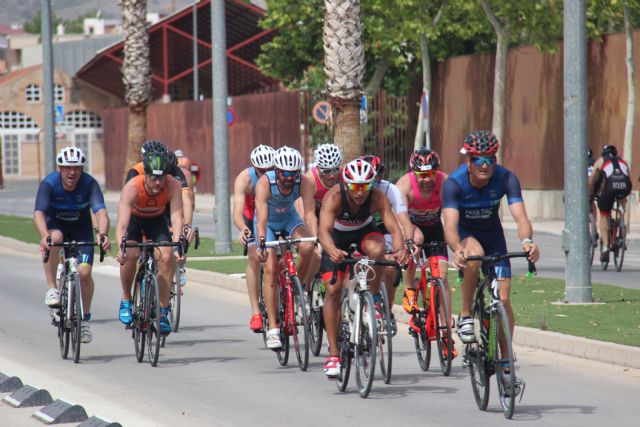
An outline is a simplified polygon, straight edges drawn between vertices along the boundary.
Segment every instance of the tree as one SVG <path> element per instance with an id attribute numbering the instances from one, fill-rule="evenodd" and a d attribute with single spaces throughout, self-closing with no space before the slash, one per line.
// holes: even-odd
<path id="1" fill-rule="evenodd" d="M 363 39 L 360 20 L 360 0 L 325 0 L 325 15 L 323 37 L 325 55 L 324 62 L 327 89 L 331 105 L 334 130 L 334 143 L 340 147 L 345 161 L 349 161 L 363 154 L 360 138 L 360 126 L 359 109 L 363 86 L 365 67 Z"/>
<path id="2" fill-rule="evenodd" d="M 42 34 L 42 16 L 41 11 L 42 10 L 38 9 L 35 15 L 31 20 L 24 23 L 23 30 L 26 32 L 34 34 Z M 55 29 L 59 24 L 63 22 L 63 19 L 57 16 L 52 11 L 52 28 Z"/>
<path id="3" fill-rule="evenodd" d="M 125 35 L 124 44 L 124 60 L 122 70 L 125 89 L 125 99 L 129 108 L 127 157 L 125 166 L 132 165 L 139 161 L 141 147 L 146 137 L 146 111 L 152 97 L 151 75 L 149 53 L 149 37 L 146 27 L 146 18 L 147 4 L 146 0 L 119 0 L 123 11 L 123 27 Z"/>

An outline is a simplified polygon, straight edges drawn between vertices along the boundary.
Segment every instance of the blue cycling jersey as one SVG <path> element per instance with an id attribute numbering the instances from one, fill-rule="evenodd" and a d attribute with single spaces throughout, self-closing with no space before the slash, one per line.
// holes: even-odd
<path id="1" fill-rule="evenodd" d="M 34 210 L 44 212 L 48 224 L 54 222 L 75 228 L 92 227 L 89 208 L 95 213 L 106 208 L 103 195 L 98 183 L 91 175 L 83 172 L 74 191 L 66 191 L 63 187 L 60 172 L 52 172 L 40 184 L 36 197 Z"/>
<path id="2" fill-rule="evenodd" d="M 472 186 L 469 179 L 468 165 L 462 165 L 452 173 L 443 185 L 443 208 L 452 208 L 458 210 L 460 214 L 459 227 L 470 231 L 489 232 L 502 228 L 498 212 L 501 198 L 506 194 L 509 205 L 523 201 L 520 184 L 518 178 L 504 167 L 497 165 L 494 173 L 486 186 L 479 188 Z"/>
<path id="3" fill-rule="evenodd" d="M 276 173 L 275 171 L 267 171 L 266 175 L 270 182 L 271 198 L 267 201 L 268 207 L 268 223 L 274 223 L 283 222 L 289 219 L 291 215 L 296 213 L 294 204 L 300 195 L 300 187 L 301 179 L 299 175 L 290 194 L 286 195 L 282 194 L 277 184 Z"/>

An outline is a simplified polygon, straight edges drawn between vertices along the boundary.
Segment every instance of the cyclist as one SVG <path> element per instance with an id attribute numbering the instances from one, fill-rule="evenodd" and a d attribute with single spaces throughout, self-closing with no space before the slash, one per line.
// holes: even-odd
<path id="1" fill-rule="evenodd" d="M 60 243 L 65 240 L 94 241 L 94 232 L 104 251 L 109 251 L 110 241 L 108 237 L 109 220 L 102 192 L 98 183 L 92 176 L 82 170 L 87 160 L 81 150 L 75 147 L 65 147 L 57 154 L 56 161 L 60 171 L 49 174 L 40 184 L 36 197 L 33 219 L 35 227 L 41 238 L 39 246 L 41 253 L 48 249 L 47 240 L 50 236 L 53 243 Z M 94 247 L 84 246 L 78 248 L 80 262 L 78 269 L 82 290 L 82 301 L 85 315 L 81 327 L 81 343 L 88 343 L 92 342 L 92 333 L 88 322 L 91 317 L 90 311 L 94 290 L 94 282 L 91 274 L 94 252 Z M 59 251 L 51 251 L 48 262 L 44 266 L 45 277 L 48 288 L 44 302 L 51 307 L 59 305 L 59 291 L 56 286 L 56 270 L 59 260 Z M 95 215 L 97 227 L 93 230 L 91 212 Z"/>
<path id="2" fill-rule="evenodd" d="M 195 192 L 194 187 L 196 178 L 191 169 L 192 165 L 192 161 L 184 155 L 183 151 L 177 148 L 174 152 L 177 161 L 177 165 L 183 173 L 190 190 L 191 201 L 194 209 L 195 209 Z"/>
<path id="3" fill-rule="evenodd" d="M 589 179 L 589 186 L 590 194 L 598 194 L 598 200 L 597 204 L 600 214 L 599 224 L 603 250 L 601 254 L 601 262 L 608 262 L 609 258 L 609 220 L 611 216 L 611 211 L 615 198 L 621 198 L 620 203 L 624 206 L 626 202 L 626 197 L 630 194 L 632 187 L 631 181 L 629 175 L 629 165 L 621 158 L 618 155 L 616 147 L 612 145 L 605 145 L 602 151 L 601 156 L 594 164 L 592 173 Z"/>
<path id="4" fill-rule="evenodd" d="M 507 250 L 505 238 L 499 215 L 500 199 L 506 195 L 511 213 L 517 225 L 517 232 L 524 250 L 529 252 L 529 261 L 536 262 L 539 257 L 539 248 L 532 240 L 533 230 L 527 215 L 518 178 L 511 172 L 497 163 L 498 140 L 491 131 L 474 131 L 465 137 L 461 153 L 467 156 L 467 162 L 455 170 L 445 182 L 442 189 L 445 238 L 452 251 L 454 265 L 465 270 L 461 289 L 462 305 L 457 324 L 458 335 L 463 343 L 470 343 L 475 341 L 473 320 L 471 316 L 471 306 L 474 293 L 478 281 L 480 266 L 478 262 L 466 262 L 466 256 L 483 255 L 505 254 Z M 499 288 L 500 298 L 504 305 L 510 320 L 510 327 L 512 334 L 515 320 L 510 301 L 511 270 L 509 261 L 505 260 L 496 267 L 496 273 L 500 284 Z"/>
<path id="5" fill-rule="evenodd" d="M 301 219 L 294 206 L 301 193 L 301 182 L 309 178 L 300 175 L 302 160 L 300 153 L 296 150 L 287 146 L 283 146 L 276 151 L 274 159 L 275 170 L 268 171 L 259 179 L 256 187 L 254 229 L 254 235 L 259 240 L 273 241 L 276 237 L 275 232 L 281 232 L 286 236 L 290 236 L 294 238 L 311 237 L 309 230 Z M 269 328 L 266 334 L 266 347 L 279 350 L 282 346 L 279 336 L 279 329 L 276 323 L 276 315 L 277 257 L 274 250 L 265 250 L 261 247 L 258 253 L 258 259 L 263 265 L 263 294 L 267 311 Z M 298 248 L 299 257 L 298 272 L 300 278 L 305 278 L 309 270 L 314 247 L 313 243 L 299 243 Z"/>
<path id="6" fill-rule="evenodd" d="M 403 242 L 402 231 L 391 209 L 390 203 L 380 189 L 373 187 L 376 172 L 371 164 L 359 158 L 348 163 L 342 170 L 342 181 L 325 195 L 320 213 L 319 238 L 323 246 L 321 269 L 322 279 L 327 290 L 323 307 L 323 312 L 329 347 L 329 355 L 324 366 L 324 372 L 327 377 L 334 378 L 339 374 L 340 364 L 339 352 L 337 347 L 340 301 L 345 269 L 340 269 L 336 283 L 330 284 L 333 275 L 335 263 L 339 263 L 348 255 L 347 251 L 352 243 L 357 243 L 360 251 L 371 259 L 382 260 L 385 256 L 385 239 L 373 222 L 372 214 L 379 213 L 383 223 L 392 236 L 393 257 L 402 264 L 406 258 Z M 371 292 L 375 295 L 379 292 L 382 270 L 378 266 L 376 276 L 370 283 Z"/>
<path id="7" fill-rule="evenodd" d="M 116 240 L 121 243 L 123 236 L 127 236 L 128 242 L 142 242 L 143 235 L 154 242 L 169 241 L 179 241 L 183 228 L 182 200 L 179 182 L 169 174 L 171 167 L 167 154 L 162 152 L 152 152 L 146 154 L 143 160 L 145 174 L 136 176 L 125 184 L 121 192 L 116 229 Z M 120 279 L 123 293 L 119 311 L 119 320 L 128 326 L 132 321 L 131 294 L 132 283 L 135 275 L 139 249 L 130 247 L 124 255 L 118 250 L 117 260 L 120 264 Z M 160 247 L 158 282 L 161 314 L 160 333 L 165 335 L 171 333 L 171 326 L 168 318 L 169 310 L 170 288 L 172 281 L 174 258 L 171 254 L 171 247 Z M 164 213 L 169 206 L 173 232 L 170 232 Z M 179 262 L 184 262 L 184 257 L 174 248 L 175 259 Z"/>
<path id="8" fill-rule="evenodd" d="M 336 145 L 327 143 L 319 146 L 314 150 L 314 154 L 315 166 L 304 175 L 309 178 L 301 182 L 305 217 L 305 221 L 312 235 L 317 235 L 318 225 L 318 220 L 323 197 L 339 180 L 342 157 L 340 150 Z M 317 245 L 312 265 L 309 271 L 311 277 L 306 278 L 307 284 L 318 271 L 320 267 L 321 251 L 321 246 Z"/>
<path id="9" fill-rule="evenodd" d="M 260 264 L 258 260 L 253 232 L 254 226 L 253 221 L 255 210 L 255 188 L 260 177 L 273 168 L 275 151 L 271 146 L 259 145 L 253 149 L 250 155 L 252 166 L 241 171 L 236 178 L 234 183 L 233 204 L 233 220 L 235 225 L 240 231 L 238 239 L 243 246 L 247 246 L 248 263 L 246 269 L 246 281 L 252 314 L 249 324 L 250 329 L 256 332 L 262 332 L 263 322 L 258 303 L 260 290 L 259 285 Z"/>
<path id="10" fill-rule="evenodd" d="M 413 226 L 408 215 L 407 207 L 402 198 L 399 188 L 394 184 L 386 180 L 382 179 L 385 170 L 385 166 L 381 159 L 377 156 L 371 155 L 366 155 L 361 158 L 372 165 L 376 173 L 373 186 L 380 189 L 390 202 L 392 210 L 395 215 L 402 230 L 406 243 L 410 240 L 413 233 Z M 401 271 L 393 267 L 388 267 L 384 269 L 383 279 L 387 292 L 390 305 L 392 309 L 396 291 L 402 277 Z M 385 227 L 379 212 L 372 213 L 373 222 L 383 235 L 385 239 L 385 251 L 388 253 L 387 258 L 392 258 L 392 236 Z M 396 329 L 395 317 L 391 310 L 391 315 L 393 327 L 392 331 L 395 335 Z"/>

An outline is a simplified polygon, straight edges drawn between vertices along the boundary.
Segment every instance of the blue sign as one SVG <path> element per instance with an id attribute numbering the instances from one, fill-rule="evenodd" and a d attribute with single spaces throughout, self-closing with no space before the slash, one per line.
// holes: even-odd
<path id="1" fill-rule="evenodd" d="M 58 123 L 62 123 L 64 120 L 64 106 L 62 105 L 55 105 L 55 112 L 54 110 L 55 116 L 55 122 Z"/>

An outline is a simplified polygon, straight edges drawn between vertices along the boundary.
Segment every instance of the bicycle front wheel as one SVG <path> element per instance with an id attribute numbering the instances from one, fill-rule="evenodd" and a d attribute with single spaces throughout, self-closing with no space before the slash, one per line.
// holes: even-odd
<path id="1" fill-rule="evenodd" d="M 69 307 L 70 313 L 69 320 L 71 331 L 71 344 L 74 363 L 78 363 L 80 358 L 81 334 L 82 311 L 81 304 L 82 306 L 80 287 L 80 282 L 78 274 L 73 274 L 70 288 Z"/>
<path id="2" fill-rule="evenodd" d="M 516 395 L 520 392 L 517 388 L 511 336 L 508 317 L 505 309 L 501 302 L 498 302 L 492 315 L 492 327 L 495 327 L 494 353 L 497 359 L 494 361 L 496 377 L 500 401 L 505 418 L 511 419 L 514 413 L 515 399 Z"/>
<path id="3" fill-rule="evenodd" d="M 484 302 L 482 298 L 477 298 L 474 303 L 473 318 L 474 316 L 474 331 L 476 338 L 476 342 L 466 344 L 465 353 L 465 358 L 468 364 L 472 389 L 476 403 L 479 409 L 483 411 L 487 408 L 490 389 L 489 379 L 489 375 L 487 371 L 487 343 L 485 340 L 488 335 L 489 319 L 488 315 L 485 313 Z"/>
<path id="4" fill-rule="evenodd" d="M 372 295 L 369 291 L 360 292 L 360 303 L 358 321 L 356 328 L 355 360 L 356 370 L 356 380 L 359 390 L 360 397 L 366 398 L 371 390 L 375 371 L 376 359 L 377 331 L 375 308 Z"/>
<path id="5" fill-rule="evenodd" d="M 173 332 L 178 332 L 179 327 L 180 323 L 181 303 L 181 297 L 182 295 L 180 282 L 181 278 L 180 268 L 178 267 L 175 274 L 173 283 L 171 289 L 169 307 L 169 314 Z"/>
<path id="6" fill-rule="evenodd" d="M 434 306 L 435 314 L 434 318 L 436 334 L 436 339 L 440 364 L 441 369 L 444 376 L 449 376 L 450 374 L 453 357 L 453 338 L 451 328 L 451 320 L 450 309 L 447 300 L 446 288 L 442 279 L 438 278 L 431 285 L 435 286 L 434 293 Z"/>
<path id="7" fill-rule="evenodd" d="M 277 324 L 279 325 L 280 335 L 280 340 L 282 345 L 281 349 L 275 350 L 280 366 L 285 366 L 288 364 L 289 354 L 289 331 L 286 330 L 291 326 L 287 324 L 288 296 L 288 288 L 277 282 L 276 288 L 277 296 L 276 298 L 278 310 L 277 317 Z"/>
<path id="8" fill-rule="evenodd" d="M 391 379 L 392 365 L 392 328 L 391 317 L 388 294 L 384 283 L 381 283 L 380 293 L 382 297 L 379 303 L 379 311 L 381 315 L 381 320 L 377 334 L 377 351 L 382 375 L 385 384 L 389 384 Z"/>
<path id="9" fill-rule="evenodd" d="M 340 313 L 340 320 L 338 332 L 338 343 L 340 362 L 340 368 L 338 377 L 336 383 L 339 391 L 344 392 L 348 383 L 351 367 L 352 352 L 350 343 L 353 314 L 350 311 L 348 298 L 345 295 L 342 299 Z"/>
<path id="10" fill-rule="evenodd" d="M 267 349 L 266 342 L 266 334 L 269 328 L 268 321 L 268 316 L 264 299 L 263 290 L 263 272 L 262 267 L 260 267 L 259 278 L 259 302 L 258 300 L 259 309 L 262 319 L 262 330 L 263 344 Z"/>
<path id="11" fill-rule="evenodd" d="M 303 371 L 307 370 L 309 362 L 309 330 L 307 306 L 307 300 L 298 277 L 294 276 L 291 277 L 292 295 L 293 304 L 290 311 L 293 322 L 292 334 L 294 347 L 299 367 Z"/>
<path id="12" fill-rule="evenodd" d="M 156 366 L 158 362 L 161 341 L 160 330 L 160 311 L 159 292 L 157 280 L 155 276 L 150 276 L 146 279 L 145 290 L 146 294 L 145 303 L 145 318 L 147 321 L 146 337 L 148 348 L 148 357 L 152 367 Z"/>
<path id="13" fill-rule="evenodd" d="M 140 364 L 144 358 L 145 348 L 145 343 L 147 323 L 144 314 L 144 306 L 145 296 L 143 292 L 142 280 L 140 277 L 136 277 L 134 283 L 132 305 L 133 322 L 132 323 L 132 336 L 134 340 L 136 359 Z"/>
<path id="14" fill-rule="evenodd" d="M 417 359 L 421 370 L 426 371 L 429 369 L 431 356 L 431 343 L 427 337 L 426 328 L 426 321 L 429 311 L 429 301 L 425 291 L 425 287 L 423 284 L 419 284 L 416 290 L 416 301 L 417 309 L 416 313 L 412 315 L 413 319 L 413 324 L 417 330 L 410 327 L 410 334 L 413 336 Z"/>
<path id="15" fill-rule="evenodd" d="M 309 339 L 311 352 L 314 356 L 318 356 L 320 352 L 322 344 L 323 332 L 324 327 L 323 322 L 323 310 L 322 279 L 318 276 L 316 276 L 307 295 L 310 310 L 309 315 Z"/>
<path id="16" fill-rule="evenodd" d="M 66 275 L 63 274 L 58 283 L 59 295 L 59 308 L 57 309 L 58 319 L 58 333 L 60 352 L 62 359 L 67 359 L 69 350 L 70 329 L 68 319 L 68 311 L 70 310 L 68 293 L 66 279 Z"/>

